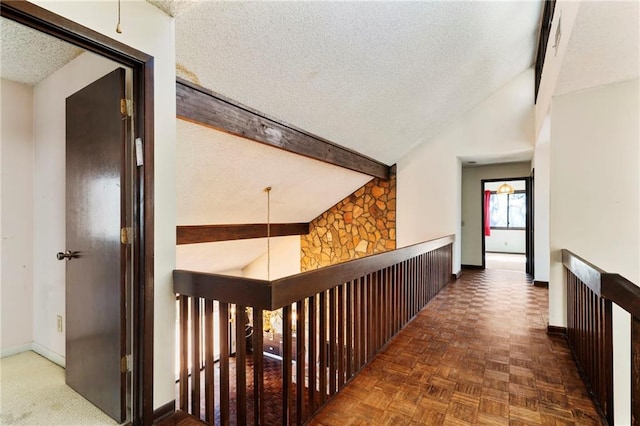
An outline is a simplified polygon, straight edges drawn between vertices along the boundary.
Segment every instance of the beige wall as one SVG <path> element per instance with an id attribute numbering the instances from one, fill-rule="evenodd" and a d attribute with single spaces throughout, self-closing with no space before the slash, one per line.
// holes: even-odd
<path id="1" fill-rule="evenodd" d="M 248 265 L 244 267 L 239 275 L 244 277 L 267 280 L 268 278 L 272 280 L 300 273 L 300 254 L 301 252 L 299 236 L 286 236 L 280 237 L 270 238 L 270 255 L 264 253 Z M 269 261 L 269 268 L 266 266 Z M 267 268 L 270 271 L 267 275 Z M 266 239 L 264 239 L 266 248 Z"/>
<path id="2" fill-rule="evenodd" d="M 456 234 L 453 261 L 453 273 L 460 270 L 461 260 L 462 167 L 460 158 L 531 158 L 533 151 L 534 131 L 533 70 L 529 69 L 516 77 L 508 84 L 445 128 L 438 136 L 423 143 L 398 162 L 397 169 L 397 246 L 401 247 L 450 234 Z"/>
<path id="3" fill-rule="evenodd" d="M 33 337 L 33 176 L 34 169 L 33 110 L 33 91 L 31 87 L 2 78 L 0 87 L 1 97 L 1 191 L 1 280 L 0 297 L 1 309 L 0 356 L 4 357 L 31 349 Z"/>
<path id="4" fill-rule="evenodd" d="M 550 189 L 550 247 L 551 261 L 549 295 L 549 324 L 557 326 L 566 326 L 566 289 L 560 249 L 566 248 L 606 271 L 619 273 L 635 283 L 640 284 L 640 90 L 639 79 L 559 96 L 553 99 L 551 110 Z M 630 400 L 630 316 L 615 306 L 613 311 L 614 349 L 614 410 L 617 424 L 630 424 L 629 412 Z"/>

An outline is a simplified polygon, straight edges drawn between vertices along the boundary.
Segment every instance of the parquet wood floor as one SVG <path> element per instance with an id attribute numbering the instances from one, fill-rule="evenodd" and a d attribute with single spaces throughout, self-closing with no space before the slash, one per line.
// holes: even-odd
<path id="1" fill-rule="evenodd" d="M 599 425 L 601 421 L 589 397 L 563 337 L 547 335 L 548 289 L 532 286 L 523 273 L 497 270 L 465 271 L 459 280 L 450 284 L 433 299 L 351 383 L 310 421 L 310 425 L 340 426 L 348 425 Z"/>

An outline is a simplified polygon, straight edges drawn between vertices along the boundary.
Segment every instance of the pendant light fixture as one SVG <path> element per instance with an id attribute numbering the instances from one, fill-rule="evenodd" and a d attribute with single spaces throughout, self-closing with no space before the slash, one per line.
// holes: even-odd
<path id="1" fill-rule="evenodd" d="M 504 183 L 498 187 L 496 191 L 497 194 L 513 194 L 515 191 L 513 187 L 507 183 Z"/>

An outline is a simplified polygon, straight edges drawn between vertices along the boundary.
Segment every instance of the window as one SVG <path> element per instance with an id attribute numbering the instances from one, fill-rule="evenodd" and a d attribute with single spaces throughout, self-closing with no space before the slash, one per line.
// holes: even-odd
<path id="1" fill-rule="evenodd" d="M 523 192 L 517 192 L 513 194 L 498 194 L 492 193 L 490 199 L 490 225 L 492 229 L 525 229 L 526 225 L 526 194 Z"/>

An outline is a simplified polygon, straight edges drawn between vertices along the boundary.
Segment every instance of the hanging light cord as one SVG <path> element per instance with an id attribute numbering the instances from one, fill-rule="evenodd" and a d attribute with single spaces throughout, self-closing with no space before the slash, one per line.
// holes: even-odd
<path id="1" fill-rule="evenodd" d="M 121 0 L 118 0 L 118 20 L 116 28 L 116 32 L 119 34 L 122 33 L 121 26 Z"/>
<path id="2" fill-rule="evenodd" d="M 264 190 L 267 194 L 267 280 L 270 280 L 270 265 L 271 261 L 270 254 L 270 238 L 271 234 L 270 229 L 270 195 L 271 187 L 268 187 Z"/>

